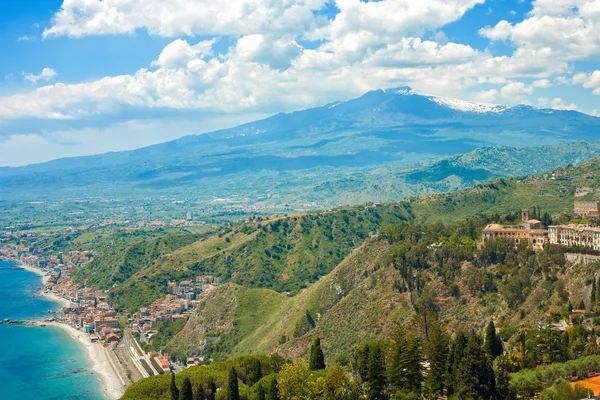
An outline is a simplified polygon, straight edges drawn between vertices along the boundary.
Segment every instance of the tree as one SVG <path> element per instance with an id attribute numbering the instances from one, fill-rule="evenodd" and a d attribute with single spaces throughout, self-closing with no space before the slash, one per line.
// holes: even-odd
<path id="1" fill-rule="evenodd" d="M 266 395 L 265 390 L 261 384 L 260 383 L 257 387 L 256 394 L 257 392 L 256 399 L 259 400 L 266 400 Z"/>
<path id="2" fill-rule="evenodd" d="M 170 399 L 173 400 L 179 400 L 179 391 L 176 384 L 175 378 L 175 374 L 173 373 L 171 374 L 170 393 Z"/>
<path id="3" fill-rule="evenodd" d="M 278 387 L 278 382 L 276 378 L 272 378 L 266 393 L 265 400 L 279 400 Z"/>
<path id="4" fill-rule="evenodd" d="M 263 376 L 262 371 L 262 369 L 260 361 L 256 358 L 252 358 L 250 361 L 248 368 L 248 385 L 251 386 L 258 382 L 262 377 Z"/>
<path id="5" fill-rule="evenodd" d="M 292 363 L 286 364 L 281 368 L 277 382 L 278 395 L 281 400 L 310 400 L 315 398 L 314 393 L 314 382 L 309 381 L 310 373 L 305 359 L 298 359 Z"/>
<path id="6" fill-rule="evenodd" d="M 444 384 L 447 395 L 450 396 L 454 394 L 456 389 L 456 384 L 459 373 L 459 368 L 465 355 L 466 348 L 468 341 L 466 334 L 459 330 L 456 335 L 449 354 L 448 359 L 446 372 L 444 380 Z"/>
<path id="7" fill-rule="evenodd" d="M 232 367 L 230 371 L 229 370 L 228 381 L 227 400 L 240 400 L 237 372 L 236 372 L 235 368 Z"/>
<path id="8" fill-rule="evenodd" d="M 188 376 L 184 380 L 181 390 L 179 393 L 179 400 L 193 400 L 193 391 L 191 382 Z"/>
<path id="9" fill-rule="evenodd" d="M 590 309 L 593 309 L 596 303 L 596 295 L 597 287 L 595 278 L 593 278 L 592 281 L 592 286 L 590 300 Z"/>
<path id="10" fill-rule="evenodd" d="M 455 390 L 456 397 L 459 399 L 480 400 L 496 399 L 495 376 L 492 367 L 490 358 L 484 352 L 480 344 L 480 338 L 473 333 L 468 336 L 468 342 L 465 348 L 464 355 L 458 368 Z"/>
<path id="11" fill-rule="evenodd" d="M 215 381 L 211 379 L 208 384 L 208 386 L 205 394 L 206 400 L 215 400 L 216 398 L 217 389 Z"/>
<path id="12" fill-rule="evenodd" d="M 496 329 L 493 320 L 490 320 L 486 330 L 486 333 L 484 345 L 484 349 L 485 353 L 489 355 L 493 360 L 497 357 L 503 353 L 503 346 L 500 337 L 496 335 Z"/>
<path id="13" fill-rule="evenodd" d="M 393 337 L 393 341 L 392 352 L 389 369 L 389 383 L 392 393 L 400 393 L 400 392 L 420 394 L 423 377 L 421 367 L 422 360 L 421 345 L 419 338 L 413 335 L 406 334 L 402 328 L 398 326 L 395 331 Z"/>
<path id="14" fill-rule="evenodd" d="M 578 309 L 583 310 L 585 310 L 586 309 L 585 304 L 583 300 L 584 299 L 582 299 L 579 304 Z"/>
<path id="15" fill-rule="evenodd" d="M 383 395 L 385 386 L 384 363 L 382 351 L 380 345 L 375 345 L 369 350 L 369 355 L 367 377 L 367 382 L 368 386 L 367 395 L 367 400 L 376 400 L 383 399 Z"/>
<path id="16" fill-rule="evenodd" d="M 201 384 L 199 384 L 199 385 L 194 393 L 194 400 L 205 400 L 206 396 L 206 393 L 203 385 Z"/>
<path id="17" fill-rule="evenodd" d="M 591 333 L 589 337 L 588 343 L 586 343 L 584 349 L 584 353 L 586 356 L 593 355 L 599 355 L 600 353 L 600 342 L 598 338 L 595 334 Z"/>
<path id="18" fill-rule="evenodd" d="M 430 334 L 430 340 L 426 347 L 426 356 L 430 365 L 430 369 L 427 378 L 427 386 L 429 394 L 433 397 L 438 397 L 443 395 L 444 391 L 444 379 L 449 353 L 449 347 L 450 339 L 443 326 L 438 323 L 432 327 Z"/>
<path id="19" fill-rule="evenodd" d="M 320 342 L 320 338 L 317 337 L 314 342 L 311 348 L 310 354 L 309 369 L 310 371 L 323 370 L 325 369 L 325 363 L 323 351 L 322 351 Z"/>

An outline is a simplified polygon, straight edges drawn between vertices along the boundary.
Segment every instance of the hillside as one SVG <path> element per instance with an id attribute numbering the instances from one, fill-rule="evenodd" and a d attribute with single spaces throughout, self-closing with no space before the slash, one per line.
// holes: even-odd
<path id="1" fill-rule="evenodd" d="M 580 186 L 600 188 L 597 176 L 600 166 L 597 158 L 578 166 L 557 170 L 555 180 L 551 174 L 538 175 L 525 178 L 501 179 L 453 193 L 424 195 L 396 203 L 344 207 L 325 212 L 318 212 L 267 219 L 259 218 L 245 223 L 228 225 L 211 235 L 172 237 L 173 245 L 164 246 L 164 241 L 152 241 L 113 249 L 78 273 L 80 281 L 85 276 L 90 284 L 110 291 L 111 296 L 118 306 L 131 310 L 150 304 L 156 296 L 164 294 L 168 280 L 190 279 L 199 274 L 215 274 L 223 281 L 235 283 L 248 287 L 269 289 L 296 294 L 329 273 L 367 238 L 383 226 L 404 221 L 423 222 L 453 222 L 478 215 L 504 214 L 526 207 L 536 207 L 557 217 L 572 210 L 575 189 Z"/>
<path id="2" fill-rule="evenodd" d="M 469 254 L 435 267 L 437 258 L 426 247 L 441 240 L 449 241 L 453 253 L 458 242 L 472 246 L 484 224 L 492 218 L 513 218 L 522 207 L 549 212 L 557 220 L 570 217 L 576 187 L 590 187 L 592 192 L 580 199 L 595 198 L 600 187 L 600 159 L 594 159 L 580 165 L 559 169 L 551 173 L 520 178 L 500 179 L 453 193 L 423 195 L 403 202 L 339 208 L 331 211 L 253 220 L 245 223 L 228 225 L 194 241 L 192 236 L 172 237 L 174 248 L 162 239 L 149 239 L 133 247 L 150 253 L 141 255 L 129 248 L 81 269 L 80 276 L 89 275 L 98 287 L 110 290 L 110 295 L 120 308 L 134 310 L 165 294 L 167 281 L 187 279 L 206 273 L 218 275 L 224 284 L 212 295 L 203 301 L 196 314 L 168 348 L 175 354 L 205 352 L 218 359 L 235 354 L 277 351 L 289 357 L 303 354 L 314 335 L 322 336 L 330 357 L 345 359 L 353 343 L 389 335 L 391 324 L 412 317 L 415 300 L 414 289 L 394 263 L 401 245 L 380 235 L 386 226 L 410 222 L 423 232 L 430 232 L 426 242 L 415 243 L 429 256 L 422 262 L 416 252 L 410 256 L 426 267 L 416 276 L 435 291 L 441 319 L 447 320 L 450 327 L 483 325 L 491 312 L 513 323 L 521 323 L 521 311 L 526 312 L 523 322 L 535 323 L 542 313 L 556 303 L 554 296 L 559 296 L 564 306 L 564 291 L 554 284 L 560 279 L 576 302 L 581 299 L 582 281 L 590 273 L 576 274 L 554 259 L 537 261 L 549 265 L 549 270 L 527 283 L 531 289 L 517 302 L 521 308 L 515 308 L 509 290 L 500 290 L 506 284 L 523 285 L 521 266 L 507 276 L 494 265 L 487 265 L 487 272 L 472 276 L 467 263 L 473 263 L 474 247 Z M 147 262 L 129 263 L 135 268 L 123 270 L 122 263 L 113 261 L 126 259 L 131 254 Z M 451 275 L 458 289 L 448 283 L 448 276 L 439 274 L 440 269 L 452 265 Z M 477 293 L 487 285 L 495 290 L 491 293 Z M 524 287 L 517 286 L 516 293 Z"/>

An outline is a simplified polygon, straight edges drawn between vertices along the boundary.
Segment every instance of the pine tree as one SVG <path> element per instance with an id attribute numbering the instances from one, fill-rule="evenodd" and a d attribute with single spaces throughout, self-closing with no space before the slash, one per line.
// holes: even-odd
<path id="1" fill-rule="evenodd" d="M 484 345 L 484 349 L 485 353 L 489 355 L 493 360 L 497 357 L 503 353 L 503 347 L 501 339 L 496 334 L 496 329 L 493 320 L 490 320 L 486 330 L 486 333 Z"/>
<path id="2" fill-rule="evenodd" d="M 449 345 L 450 339 L 443 326 L 438 323 L 433 326 L 430 335 L 430 340 L 426 348 L 426 355 L 430 365 L 430 369 L 427 376 L 427 385 L 430 396 L 436 398 L 442 396 L 444 392 L 444 384 L 446 368 L 448 362 L 449 352 Z"/>
<path id="3" fill-rule="evenodd" d="M 421 391 L 421 384 L 423 380 L 422 369 L 421 365 L 422 361 L 422 355 L 420 339 L 413 335 L 407 335 L 401 327 L 397 327 L 393 336 L 393 341 L 392 356 L 390 362 L 388 382 L 393 393 L 402 392 L 411 392 L 419 395 Z"/>
<path id="4" fill-rule="evenodd" d="M 383 395 L 385 386 L 384 363 L 382 351 L 380 345 L 374 344 L 369 352 L 368 372 L 367 373 L 368 377 L 367 384 L 368 382 L 367 400 L 376 400 L 383 399 Z"/>
<path id="5" fill-rule="evenodd" d="M 312 345 L 310 353 L 309 370 L 313 371 L 320 370 L 325 370 L 325 363 L 323 351 L 322 351 L 320 342 L 320 338 L 317 337 Z"/>
<path id="6" fill-rule="evenodd" d="M 205 390 L 203 385 L 201 384 L 199 384 L 199 385 L 194 393 L 194 400 L 205 400 L 206 396 Z"/>
<path id="7" fill-rule="evenodd" d="M 175 374 L 172 373 L 171 375 L 170 392 L 170 399 L 173 400 L 179 400 L 179 391 L 176 384 L 175 378 Z"/>
<path id="8" fill-rule="evenodd" d="M 229 372 L 228 381 L 228 383 L 227 400 L 240 400 L 237 372 L 233 366 Z"/>
<path id="9" fill-rule="evenodd" d="M 267 400 L 279 400 L 278 388 L 277 383 L 277 379 L 273 378 L 270 383 L 265 397 L 266 399 Z"/>
<path id="10" fill-rule="evenodd" d="M 179 400 L 193 400 L 193 391 L 191 382 L 188 376 L 184 380 L 181 390 L 179 393 Z"/>

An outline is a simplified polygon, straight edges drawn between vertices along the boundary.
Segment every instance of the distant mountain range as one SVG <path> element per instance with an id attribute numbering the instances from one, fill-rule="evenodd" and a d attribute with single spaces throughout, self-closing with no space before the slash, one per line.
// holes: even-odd
<path id="1" fill-rule="evenodd" d="M 364 200 L 366 196 L 354 196 L 372 179 L 391 178 L 381 181 L 403 186 L 408 195 L 416 191 L 409 188 L 433 180 L 429 172 L 406 176 L 404 181 L 394 181 L 400 174 L 432 167 L 433 160 L 470 152 L 476 149 L 504 146 L 514 150 L 501 150 L 503 154 L 521 148 L 598 139 L 600 131 L 600 119 L 577 112 L 535 108 L 522 105 L 511 107 L 480 104 L 419 94 L 407 86 L 395 89 L 371 91 L 358 98 L 301 111 L 277 115 L 233 128 L 200 135 L 190 135 L 177 140 L 131 151 L 64 159 L 17 168 L 0 168 L 0 201 L 47 200 L 82 198 L 138 198 L 163 195 L 200 199 L 208 204 L 217 200 L 224 204 L 232 202 L 246 204 L 262 202 L 268 205 L 300 207 L 307 204 L 326 206 Z M 457 182 L 445 186 L 453 188 L 503 174 L 501 161 L 491 173 L 484 156 L 478 161 L 469 163 Z M 542 157 L 549 160 L 542 165 L 550 169 L 566 162 L 582 161 L 597 154 L 595 145 L 587 143 L 562 148 L 560 161 L 552 162 L 552 154 Z M 504 171 L 506 175 L 540 172 L 541 166 L 533 165 L 526 151 Z M 324 187 L 336 187 L 325 199 L 311 192 Z M 437 181 L 447 180 L 453 173 L 442 169 L 435 176 Z M 388 200 L 398 194 L 391 191 Z"/>

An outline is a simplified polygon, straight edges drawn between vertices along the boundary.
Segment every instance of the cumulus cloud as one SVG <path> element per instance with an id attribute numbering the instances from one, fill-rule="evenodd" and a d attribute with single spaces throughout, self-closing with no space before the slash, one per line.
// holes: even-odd
<path id="1" fill-rule="evenodd" d="M 212 47 L 217 39 L 202 41 L 194 45 L 190 45 L 186 40 L 180 39 L 176 39 L 164 48 L 160 54 L 157 60 L 153 61 L 152 65 L 169 68 L 181 66 L 194 59 L 201 59 L 207 56 L 213 56 Z"/>
<path id="2" fill-rule="evenodd" d="M 514 102 L 528 103 L 527 96 L 533 94 L 534 90 L 532 86 L 528 86 L 521 82 L 511 82 L 506 85 L 500 90 L 500 94 L 505 98 Z"/>
<path id="3" fill-rule="evenodd" d="M 241 35 L 259 33 L 302 33 L 318 23 L 318 19 L 315 15 L 325 4 L 328 0 L 222 0 L 218 1 L 198 0 L 64 0 L 61 8 L 54 16 L 52 26 L 43 32 L 43 37 L 66 35 L 74 37 L 101 34 L 130 34 L 139 29 L 145 29 L 151 34 L 170 37 L 182 35 Z"/>
<path id="4" fill-rule="evenodd" d="M 52 80 L 55 76 L 56 78 L 57 74 L 53 69 L 49 68 L 43 68 L 43 70 L 38 74 L 34 74 L 32 73 L 28 74 L 24 73 L 23 75 L 24 79 L 34 85 L 38 83 L 38 81 L 47 81 L 45 82 Z"/>
<path id="5" fill-rule="evenodd" d="M 572 82 L 575 84 L 581 84 L 585 88 L 594 89 L 593 92 L 594 95 L 600 95 L 600 70 L 596 70 L 589 74 L 579 73 L 573 76 Z"/>
<path id="6" fill-rule="evenodd" d="M 479 34 L 493 41 L 510 41 L 521 51 L 544 57 L 549 62 L 553 60 L 583 60 L 600 54 L 600 37 L 597 33 L 600 29 L 600 2 L 596 0 L 535 0 L 533 4 L 533 9 L 524 21 L 512 24 L 505 20 L 500 21 L 494 26 L 483 27 L 479 32 Z"/>
<path id="7" fill-rule="evenodd" d="M 538 88 L 548 88 L 553 86 L 552 82 L 550 80 L 546 79 L 541 79 L 533 82 L 532 86 Z"/>
<path id="8" fill-rule="evenodd" d="M 560 98 L 554 98 L 551 102 L 551 108 L 561 110 L 567 110 L 580 111 L 579 107 L 575 104 L 569 104 L 564 100 Z"/>

